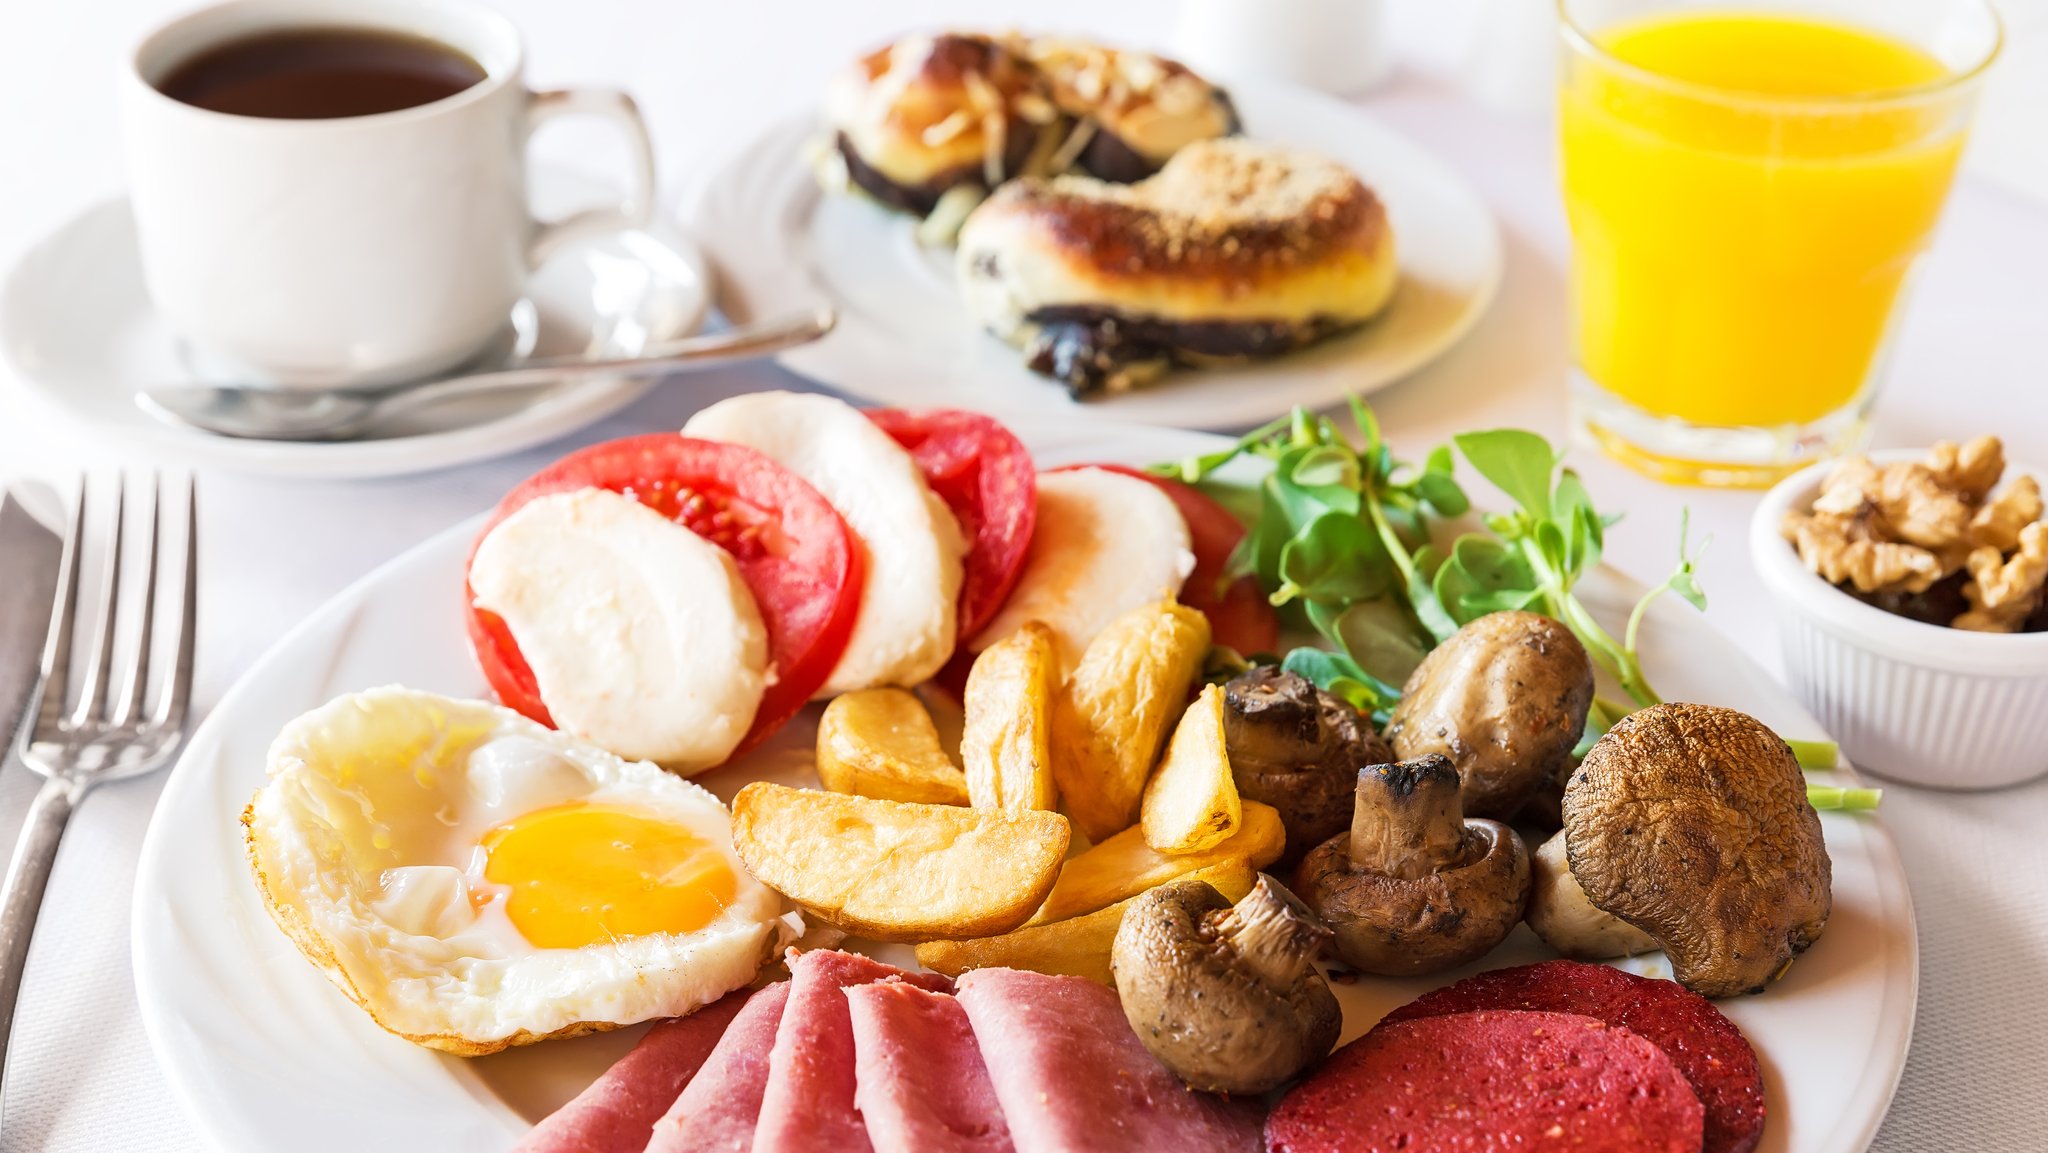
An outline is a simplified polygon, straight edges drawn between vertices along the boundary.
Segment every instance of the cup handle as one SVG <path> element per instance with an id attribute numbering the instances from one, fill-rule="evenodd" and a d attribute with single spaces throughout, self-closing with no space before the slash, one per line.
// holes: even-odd
<path id="1" fill-rule="evenodd" d="M 641 227 L 650 220 L 656 195 L 654 166 L 650 139 L 639 109 L 630 95 L 618 90 L 581 88 L 537 91 L 531 94 L 526 114 L 528 138 L 545 121 L 562 115 L 592 115 L 611 119 L 621 130 L 627 143 L 631 168 L 629 193 L 617 206 L 584 209 L 552 221 L 536 220 L 527 248 L 528 267 L 538 267 L 560 244 L 583 237 Z"/>

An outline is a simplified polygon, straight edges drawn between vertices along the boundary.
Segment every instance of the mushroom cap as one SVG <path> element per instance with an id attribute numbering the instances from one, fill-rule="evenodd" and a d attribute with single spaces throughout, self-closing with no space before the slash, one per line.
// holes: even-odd
<path id="1" fill-rule="evenodd" d="M 1807 799 L 1804 776 L 1789 746 L 1766 726 L 1737 710 L 1696 704 L 1666 704 L 1644 709 L 1624 719 L 1594 746 L 1568 784 L 1563 804 L 1565 846 L 1571 871 L 1591 904 L 1649 933 L 1667 953 L 1678 981 L 1707 997 L 1759 992 L 1822 933 L 1831 909 L 1831 867 L 1818 816 Z"/>
<path id="2" fill-rule="evenodd" d="M 1296 871 L 1296 887 L 1302 899 L 1332 928 L 1337 955 L 1353 969 L 1384 976 L 1412 976 L 1442 971 L 1474 960 L 1496 947 L 1521 921 L 1531 884 L 1527 853 L 1515 832 L 1496 821 L 1467 819 L 1465 864 L 1411 880 L 1352 869 L 1348 833 L 1334 837 L 1310 852 Z"/>
<path id="3" fill-rule="evenodd" d="M 1119 928 L 1112 951 L 1112 969 L 1124 1012 L 1144 1046 L 1193 1088 L 1210 1092 L 1257 1093 L 1274 1089 L 1332 1050 L 1341 1029 L 1341 1009 L 1309 956 L 1301 957 L 1297 977 L 1281 986 L 1260 978 L 1254 966 L 1241 963 L 1212 927 L 1215 918 L 1233 908 L 1229 900 L 1206 882 L 1182 881 L 1156 887 L 1135 898 Z M 1313 916 L 1270 877 L 1259 881 L 1308 919 Z"/>
<path id="4" fill-rule="evenodd" d="M 1387 728 L 1387 739 L 1403 761 L 1438 752 L 1449 757 L 1459 771 L 1467 815 L 1511 820 L 1548 777 L 1565 765 L 1581 735 L 1594 693 L 1593 665 L 1578 639 L 1561 622 L 1530 612 L 1500 611 L 1476 618 L 1430 652 L 1409 678 Z"/>
<path id="5" fill-rule="evenodd" d="M 1279 863 L 1286 867 L 1349 825 L 1358 766 L 1393 761 L 1392 751 L 1357 709 L 1298 674 L 1267 665 L 1237 676 L 1225 685 L 1225 743 L 1240 796 L 1273 806 L 1281 814 L 1287 844 Z"/>

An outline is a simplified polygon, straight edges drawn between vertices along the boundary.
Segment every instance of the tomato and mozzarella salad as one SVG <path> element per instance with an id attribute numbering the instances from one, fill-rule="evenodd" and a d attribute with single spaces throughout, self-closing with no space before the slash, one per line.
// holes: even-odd
<path id="1" fill-rule="evenodd" d="M 1171 594 L 1210 616 L 1218 642 L 1250 652 L 1272 649 L 1278 632 L 1272 611 L 1249 577 L 1224 586 L 1220 576 L 1244 531 L 1229 513 L 1192 487 L 1117 465 L 1078 465 L 1038 473 L 1023 443 L 992 417 L 961 411 L 860 410 L 828 396 L 774 392 L 740 396 L 703 409 L 680 431 L 610 441 L 573 453 L 519 485 L 497 507 L 472 551 L 467 570 L 467 624 L 480 667 L 499 698 L 513 709 L 619 753 L 688 773 L 719 764 L 763 739 L 813 699 L 869 687 L 918 685 L 1033 619 L 1048 625 L 1069 668 L 1099 629 L 1126 610 Z"/>

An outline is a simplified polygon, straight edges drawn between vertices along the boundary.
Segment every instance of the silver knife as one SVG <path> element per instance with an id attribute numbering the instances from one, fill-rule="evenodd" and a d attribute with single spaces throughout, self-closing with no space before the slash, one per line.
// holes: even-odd
<path id="1" fill-rule="evenodd" d="M 17 721 L 37 679 L 40 654 L 54 597 L 62 550 L 61 538 L 40 515 L 59 516 L 61 507 L 54 494 L 42 486 L 19 483 L 0 490 L 0 738 L 7 740 L 0 748 L 0 766 L 10 757 Z"/>

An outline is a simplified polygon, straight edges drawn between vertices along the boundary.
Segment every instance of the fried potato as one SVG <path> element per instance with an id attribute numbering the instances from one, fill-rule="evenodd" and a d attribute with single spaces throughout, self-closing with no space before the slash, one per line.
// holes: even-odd
<path id="1" fill-rule="evenodd" d="M 846 693 L 829 702 L 820 719 L 816 745 L 816 771 L 827 790 L 881 799 L 930 804 L 967 805 L 966 777 L 947 755 L 931 715 L 914 694 L 898 688 L 877 688 Z"/>
<path id="2" fill-rule="evenodd" d="M 1161 853 L 1190 853 L 1212 848 L 1230 836 L 1241 822 L 1241 804 L 1226 751 L 1223 689 L 1210 684 L 1184 713 L 1171 739 L 1165 756 L 1143 793 L 1140 825 L 1145 843 Z"/>
<path id="3" fill-rule="evenodd" d="M 952 977 L 974 968 L 1009 967 L 1051 974 L 1076 975 L 1114 986 L 1109 957 L 1124 914 L 1135 900 L 1134 896 L 1082 916 L 1045 924 L 1036 924 L 1000 935 L 978 939 L 929 941 L 916 947 L 916 957 L 921 965 Z M 1207 881 L 1235 903 L 1251 890 L 1257 871 L 1245 860 L 1231 859 L 1201 868 L 1175 879 Z"/>
<path id="4" fill-rule="evenodd" d="M 1146 890 L 1228 862 L 1245 861 L 1255 872 L 1278 859 L 1285 846 L 1285 827 L 1276 808 L 1248 799 L 1242 801 L 1242 819 L 1236 832 L 1208 850 L 1183 854 L 1159 853 L 1144 842 L 1142 829 L 1134 825 L 1066 861 L 1052 890 L 1027 925 L 1038 925 L 1085 915 L 1141 893 Z"/>
<path id="5" fill-rule="evenodd" d="M 1058 681 L 1057 657 L 1051 630 L 1034 620 L 981 653 L 972 665 L 963 694 L 964 723 L 961 750 L 970 802 L 975 807 L 1018 811 L 1054 809 L 1057 800 L 1050 762 L 1050 706 Z"/>
<path id="6" fill-rule="evenodd" d="M 750 872 L 811 915 L 852 933 L 887 942 L 982 936 L 1009 931 L 1025 922 L 1054 885 L 1071 836 L 1066 819 L 1053 812 L 1018 812 L 908 803 L 794 788 L 756 780 L 742 788 L 731 804 L 733 844 Z"/>
<path id="7" fill-rule="evenodd" d="M 1055 703 L 1053 723 L 1053 768 L 1056 784 L 1076 825 L 1092 840 L 1103 840 L 1135 823 L 1146 781 L 1172 720 L 1180 713 L 1210 645 L 1209 621 L 1199 612 L 1168 600 L 1141 606 L 1118 617 L 1091 642 Z"/>

